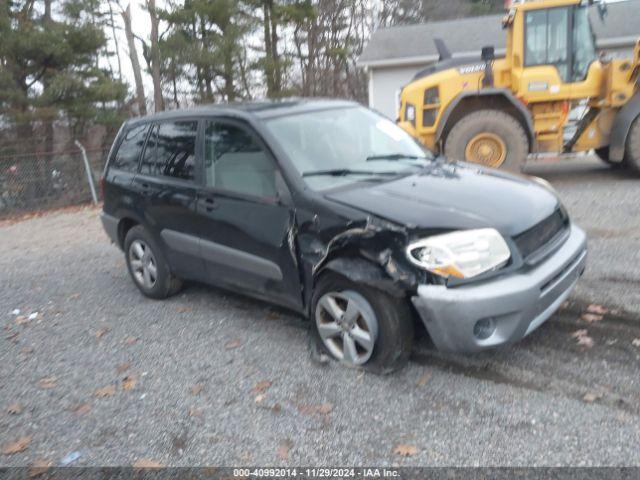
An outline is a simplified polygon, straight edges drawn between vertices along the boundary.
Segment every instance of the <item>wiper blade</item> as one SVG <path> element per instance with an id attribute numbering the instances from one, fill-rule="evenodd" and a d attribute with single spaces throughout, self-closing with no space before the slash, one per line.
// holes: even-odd
<path id="1" fill-rule="evenodd" d="M 387 172 L 375 171 L 363 170 L 341 169 L 328 169 L 330 170 L 325 170 L 306 172 L 302 174 L 303 177 L 322 176 L 337 176 L 360 175 L 376 175 L 393 176 L 398 175 L 398 172 Z"/>
<path id="2" fill-rule="evenodd" d="M 372 161 L 387 160 L 394 161 L 406 159 L 415 160 L 428 160 L 430 157 L 422 156 L 408 155 L 404 154 L 397 153 L 393 154 L 377 155 L 367 157 L 366 161 Z"/>

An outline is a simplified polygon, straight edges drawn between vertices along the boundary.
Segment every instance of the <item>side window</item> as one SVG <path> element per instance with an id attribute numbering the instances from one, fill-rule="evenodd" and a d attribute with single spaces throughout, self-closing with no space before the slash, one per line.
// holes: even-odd
<path id="1" fill-rule="evenodd" d="M 205 181 L 207 186 L 247 195 L 255 196 L 263 198 L 276 198 L 276 171 L 273 163 L 250 132 L 237 126 L 218 121 L 207 121 L 205 133 Z"/>
<path id="2" fill-rule="evenodd" d="M 149 140 L 142 164 L 141 172 L 146 174 L 171 177 L 186 180 L 193 180 L 195 175 L 196 161 L 195 151 L 198 121 L 187 121 L 164 122 L 155 127 Z"/>
<path id="3" fill-rule="evenodd" d="M 143 156 L 140 169 L 140 173 L 150 175 L 157 175 L 160 173 L 156 163 L 157 155 L 157 144 L 158 126 L 154 125 L 149 135 Z"/>
<path id="4" fill-rule="evenodd" d="M 568 46 L 569 8 L 554 8 L 527 12 L 526 17 L 525 62 L 525 66 L 550 65 L 556 66 L 563 81 L 569 81 L 569 51 Z"/>
<path id="5" fill-rule="evenodd" d="M 133 128 L 127 131 L 110 165 L 114 168 L 136 173 L 138 167 L 138 163 L 144 144 L 149 125 L 142 125 Z"/>

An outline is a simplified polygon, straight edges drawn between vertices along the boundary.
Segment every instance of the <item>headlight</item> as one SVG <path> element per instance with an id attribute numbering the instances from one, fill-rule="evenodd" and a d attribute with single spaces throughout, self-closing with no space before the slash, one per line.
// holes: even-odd
<path id="1" fill-rule="evenodd" d="M 471 278 L 486 272 L 502 267 L 510 257 L 510 250 L 500 233 L 493 228 L 452 232 L 447 234 L 434 236 L 412 243 L 407 248 L 407 254 L 410 261 L 416 265 L 431 272 L 446 278 L 452 276 L 458 278 Z"/>
<path id="2" fill-rule="evenodd" d="M 413 124 L 415 126 L 416 113 L 415 106 L 411 104 L 407 103 L 405 107 L 405 116 L 404 120 L 409 122 Z"/>

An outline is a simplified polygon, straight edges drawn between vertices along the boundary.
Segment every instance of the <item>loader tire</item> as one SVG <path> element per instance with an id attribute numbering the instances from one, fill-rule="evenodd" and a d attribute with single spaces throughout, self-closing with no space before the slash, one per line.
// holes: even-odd
<path id="1" fill-rule="evenodd" d="M 615 162 L 610 160 L 609 153 L 609 146 L 604 147 L 600 148 L 594 150 L 598 158 L 608 165 L 613 169 L 618 169 L 624 167 L 624 162 Z"/>
<path id="2" fill-rule="evenodd" d="M 474 112 L 464 117 L 454 125 L 447 137 L 445 144 L 445 156 L 453 160 L 463 160 L 513 172 L 520 172 L 524 166 L 529 150 L 529 143 L 527 135 L 523 127 L 513 116 L 498 110 L 491 110 L 487 109 Z"/>
<path id="3" fill-rule="evenodd" d="M 636 118 L 631 127 L 628 135 L 624 162 L 628 168 L 637 174 L 640 174 L 640 117 Z"/>

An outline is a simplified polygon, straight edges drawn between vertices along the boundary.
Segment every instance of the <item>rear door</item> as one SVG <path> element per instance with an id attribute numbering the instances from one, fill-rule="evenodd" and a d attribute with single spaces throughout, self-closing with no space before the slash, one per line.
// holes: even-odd
<path id="1" fill-rule="evenodd" d="M 275 161 L 262 141 L 250 127 L 242 122 L 226 119 L 208 119 L 204 124 L 203 184 L 198 194 L 198 214 L 201 219 L 201 249 L 209 282 L 233 287 L 295 309 L 301 308 L 301 290 L 296 258 L 294 227 L 295 218 L 289 194 Z"/>
<path id="2" fill-rule="evenodd" d="M 105 174 L 104 189 L 104 209 L 106 214 L 117 215 L 120 208 L 135 209 L 140 202 L 136 192 L 131 190 L 131 185 L 138 170 L 140 157 L 142 153 L 149 128 L 148 123 L 129 128 L 123 131 L 121 140 L 114 150 Z"/>
<path id="3" fill-rule="evenodd" d="M 163 242 L 166 246 L 166 254 L 174 272 L 186 278 L 201 279 L 205 272 L 199 253 L 198 236 L 198 218 L 196 208 L 199 155 L 197 141 L 199 121 L 195 119 L 181 119 L 170 121 L 164 121 L 153 124 L 142 159 L 139 173 L 133 181 L 134 188 L 143 200 L 146 223 Z"/>

